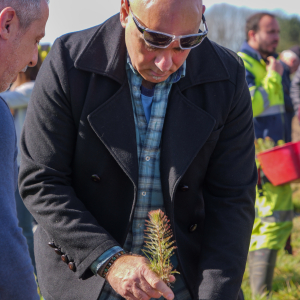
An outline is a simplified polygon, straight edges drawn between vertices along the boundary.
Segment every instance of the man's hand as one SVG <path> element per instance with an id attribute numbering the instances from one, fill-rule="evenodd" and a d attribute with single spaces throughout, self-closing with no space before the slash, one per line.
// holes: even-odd
<path id="1" fill-rule="evenodd" d="M 269 63 L 266 68 L 267 71 L 271 71 L 271 70 L 275 71 L 281 75 L 279 76 L 282 76 L 284 69 L 281 63 L 272 56 L 269 56 L 267 59 Z"/>
<path id="2" fill-rule="evenodd" d="M 113 289 L 124 298 L 130 300 L 148 300 L 151 298 L 159 298 L 162 296 L 168 300 L 174 299 L 174 295 L 171 289 L 161 280 L 157 276 L 149 267 L 149 261 L 145 257 L 139 256 L 124 255 L 115 261 L 110 269 L 106 278 Z M 171 282 L 175 281 L 175 277 L 173 275 L 169 277 Z"/>

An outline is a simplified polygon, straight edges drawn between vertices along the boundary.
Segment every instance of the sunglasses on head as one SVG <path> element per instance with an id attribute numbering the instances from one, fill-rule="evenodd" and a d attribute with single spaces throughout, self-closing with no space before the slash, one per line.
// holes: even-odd
<path id="1" fill-rule="evenodd" d="M 202 19 L 204 26 L 205 31 L 194 34 L 177 36 L 157 31 L 151 30 L 141 25 L 131 10 L 129 0 L 127 0 L 130 12 L 132 15 L 134 22 L 138 29 L 143 35 L 144 41 L 149 45 L 158 48 L 167 48 L 173 41 L 178 40 L 180 48 L 183 50 L 191 49 L 199 46 L 204 39 L 208 33 L 208 29 L 204 15 L 202 15 Z"/>

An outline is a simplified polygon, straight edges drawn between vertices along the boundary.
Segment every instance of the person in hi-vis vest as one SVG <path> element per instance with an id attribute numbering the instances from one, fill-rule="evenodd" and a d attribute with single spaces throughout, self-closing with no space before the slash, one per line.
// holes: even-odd
<path id="1" fill-rule="evenodd" d="M 246 29 L 246 39 L 238 55 L 243 59 L 246 70 L 246 77 L 251 94 L 256 138 L 264 138 L 268 136 L 273 139 L 276 143 L 280 140 L 287 141 L 286 126 L 286 119 L 284 97 L 284 93 L 282 83 L 282 79 L 284 75 L 284 69 L 275 51 L 279 41 L 279 25 L 274 15 L 267 13 L 257 13 L 247 18 Z M 257 186 L 256 209 L 256 216 L 251 239 L 249 256 L 250 278 L 252 292 L 253 296 L 260 294 L 268 293 L 272 288 L 272 282 L 277 253 L 279 249 L 283 248 L 291 232 L 293 215 L 292 192 L 289 184 L 274 187 L 260 169 L 260 179 Z"/>

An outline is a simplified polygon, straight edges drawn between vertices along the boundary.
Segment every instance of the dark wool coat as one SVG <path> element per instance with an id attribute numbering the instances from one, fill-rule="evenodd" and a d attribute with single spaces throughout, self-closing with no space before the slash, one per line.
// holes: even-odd
<path id="1" fill-rule="evenodd" d="M 19 179 L 21 195 L 39 225 L 35 235 L 35 251 L 39 284 L 46 300 L 96 300 L 100 293 L 104 280 L 93 275 L 89 268 L 93 261 L 112 246 L 123 245 L 132 221 L 138 184 L 138 165 L 135 126 L 129 86 L 125 68 L 126 60 L 126 49 L 123 29 L 117 14 L 100 26 L 61 37 L 56 41 L 39 74 L 28 110 L 22 141 L 22 162 Z M 187 75 L 171 88 L 161 143 L 161 178 L 165 209 L 171 221 L 178 248 L 177 252 L 179 267 L 193 299 L 236 300 L 244 271 L 254 217 L 255 186 L 257 177 L 254 155 L 254 139 L 251 102 L 242 61 L 235 53 L 205 39 L 202 45 L 192 50 L 187 59 Z M 56 249 L 49 247 L 49 241 Z"/>

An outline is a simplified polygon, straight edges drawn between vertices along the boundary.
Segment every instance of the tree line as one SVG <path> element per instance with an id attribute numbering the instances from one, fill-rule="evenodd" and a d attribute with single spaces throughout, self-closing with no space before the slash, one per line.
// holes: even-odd
<path id="1" fill-rule="evenodd" d="M 246 37 L 245 26 L 247 17 L 259 11 L 243 7 L 238 7 L 224 3 L 220 4 L 216 4 L 209 8 L 205 14 L 209 30 L 208 37 L 219 44 L 234 51 L 238 51 Z M 294 15 L 287 15 L 279 11 L 272 12 L 277 16 L 277 18 L 281 29 L 280 42 L 277 50 L 280 52 L 289 48 L 295 45 L 300 45 L 300 16 Z"/>

